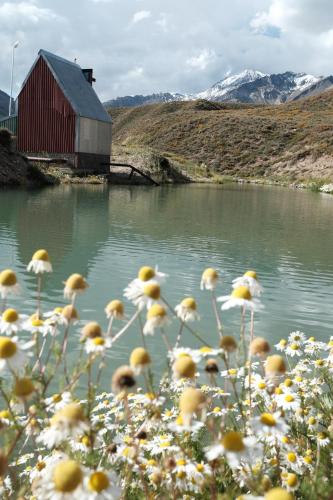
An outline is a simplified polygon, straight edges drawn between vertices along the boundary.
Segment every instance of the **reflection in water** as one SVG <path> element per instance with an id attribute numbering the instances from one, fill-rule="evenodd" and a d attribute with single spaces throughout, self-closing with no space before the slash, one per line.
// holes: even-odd
<path id="1" fill-rule="evenodd" d="M 8 190 L 0 192 L 0 268 L 11 266 L 17 270 L 25 292 L 15 303 L 25 313 L 32 307 L 28 298 L 35 286 L 35 278 L 25 273 L 25 267 L 36 248 L 43 247 L 49 249 L 55 272 L 47 278 L 44 296 L 49 308 L 62 303 L 62 282 L 71 272 L 79 272 L 86 276 L 90 284 L 88 292 L 79 299 L 83 320 L 97 319 L 105 324 L 103 310 L 107 301 L 121 296 L 122 290 L 142 264 L 157 264 L 172 276 L 164 289 L 174 305 L 185 295 L 194 294 L 201 306 L 201 330 L 209 342 L 214 342 L 213 322 L 211 322 L 209 297 L 198 289 L 201 272 L 207 266 L 217 267 L 222 275 L 221 293 L 228 292 L 231 279 L 249 268 L 256 268 L 266 290 L 263 299 L 266 308 L 256 319 L 256 332 L 275 340 L 295 329 L 302 329 L 319 337 L 326 338 L 332 333 L 333 317 L 333 232 L 330 228 L 333 217 L 333 197 L 288 189 L 236 185 L 224 186 L 196 185 L 158 188 L 140 187 L 63 186 L 35 191 Z M 141 343 L 134 328 L 114 352 L 113 357 L 126 359 L 130 348 Z M 230 312 L 223 315 L 226 329 L 238 328 L 238 312 Z M 155 346 L 155 356 L 164 356 L 163 343 L 158 339 L 149 339 Z M 73 337 L 72 345 L 74 357 L 76 344 Z"/>

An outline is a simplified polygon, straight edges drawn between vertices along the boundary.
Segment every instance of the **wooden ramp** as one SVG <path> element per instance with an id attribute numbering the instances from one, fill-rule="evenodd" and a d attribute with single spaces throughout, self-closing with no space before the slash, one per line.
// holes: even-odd
<path id="1" fill-rule="evenodd" d="M 102 163 L 103 166 L 107 166 L 106 165 L 110 166 L 110 171 L 112 167 L 119 167 L 132 169 L 131 170 L 129 174 L 128 179 L 131 179 L 134 173 L 134 172 L 140 175 L 144 178 L 146 179 L 152 184 L 156 186 L 159 186 L 160 184 L 147 174 L 141 170 L 134 166 L 129 164 L 123 163 L 110 162 L 108 163 Z"/>

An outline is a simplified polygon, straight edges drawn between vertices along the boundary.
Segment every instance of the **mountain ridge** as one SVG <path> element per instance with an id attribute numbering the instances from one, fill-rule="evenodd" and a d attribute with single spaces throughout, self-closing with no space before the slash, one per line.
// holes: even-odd
<path id="1" fill-rule="evenodd" d="M 178 101 L 188 101 L 200 99 L 219 102 L 234 102 L 256 104 L 279 104 L 314 95 L 333 86 L 333 76 L 316 76 L 304 73 L 297 73 L 290 71 L 279 73 L 268 74 L 255 70 L 247 69 L 234 75 L 229 75 L 217 82 L 209 88 L 195 94 L 186 94 L 167 92 L 163 92 L 146 95 L 141 95 L 118 97 L 105 102 L 105 107 L 134 107 L 149 104 Z"/>

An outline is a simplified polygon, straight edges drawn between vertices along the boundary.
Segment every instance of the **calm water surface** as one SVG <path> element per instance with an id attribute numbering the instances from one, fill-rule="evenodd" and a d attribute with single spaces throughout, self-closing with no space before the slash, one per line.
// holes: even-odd
<path id="1" fill-rule="evenodd" d="M 91 286 L 78 302 L 82 322 L 95 319 L 106 325 L 103 311 L 107 302 L 114 298 L 121 298 L 123 289 L 136 274 L 140 266 L 158 264 L 161 270 L 169 273 L 170 277 L 163 290 L 169 301 L 174 305 L 190 293 L 199 301 L 201 318 L 200 330 L 209 343 L 215 343 L 216 337 L 208 294 L 199 290 L 200 275 L 205 267 L 216 267 L 221 273 L 220 294 L 229 293 L 231 280 L 250 268 L 257 270 L 265 290 L 263 297 L 265 310 L 256 317 L 255 332 L 275 341 L 297 328 L 324 340 L 333 334 L 333 197 L 329 195 L 271 187 L 240 185 L 212 186 L 195 185 L 157 188 L 133 187 L 77 186 L 63 186 L 34 191 L 12 190 L 0 191 L 0 268 L 11 267 L 17 270 L 23 289 L 22 296 L 11 301 L 22 312 L 31 312 L 33 305 L 30 298 L 35 288 L 35 278 L 24 271 L 34 250 L 40 247 L 49 249 L 55 272 L 47 277 L 43 300 L 46 309 L 63 304 L 62 292 L 64 279 L 73 272 L 83 273 Z M 130 349 L 141 344 L 137 328 L 132 328 L 115 348 L 108 362 L 108 371 L 127 360 Z M 160 337 L 148 338 L 155 362 L 158 367 L 165 356 L 165 349 Z M 228 332 L 239 331 L 239 311 L 225 312 L 223 320 Z M 73 335 L 71 342 L 71 356 L 77 356 L 77 338 Z M 184 344 L 195 345 L 189 334 L 184 333 Z M 170 337 L 175 338 L 175 327 L 170 328 Z M 133 309 L 128 305 L 128 315 Z"/>

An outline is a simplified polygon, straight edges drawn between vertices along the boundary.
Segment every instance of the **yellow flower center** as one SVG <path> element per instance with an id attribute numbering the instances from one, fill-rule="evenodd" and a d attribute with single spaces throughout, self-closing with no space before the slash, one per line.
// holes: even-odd
<path id="1" fill-rule="evenodd" d="M 176 463 L 177 465 L 178 466 L 184 466 L 186 465 L 186 461 L 183 459 L 179 459 L 179 461 L 178 459 Z"/>
<path id="2" fill-rule="evenodd" d="M 124 311 L 124 307 L 123 303 L 119 300 L 115 299 L 117 300 L 112 300 L 107 306 L 106 308 L 109 313 L 115 313 L 119 315 L 123 315 Z"/>
<path id="3" fill-rule="evenodd" d="M 16 354 L 17 348 L 16 344 L 10 339 L 6 337 L 0 337 L 0 359 L 5 359 L 10 358 Z"/>
<path id="4" fill-rule="evenodd" d="M 237 374 L 237 369 L 233 368 L 232 368 L 228 370 L 228 374 L 232 376 L 238 375 Z"/>
<path id="5" fill-rule="evenodd" d="M 294 401 L 295 398 L 290 394 L 287 394 L 284 399 L 285 399 L 285 401 L 289 403 Z"/>
<path id="6" fill-rule="evenodd" d="M 138 277 L 140 280 L 145 282 L 151 280 L 155 275 L 155 270 L 152 268 L 148 266 L 144 266 L 142 267 L 141 267 L 138 273 Z"/>
<path id="7" fill-rule="evenodd" d="M 166 316 L 166 311 L 164 307 L 158 304 L 154 304 L 149 310 L 147 314 L 147 319 L 152 319 L 158 317 L 162 318 Z"/>
<path id="8" fill-rule="evenodd" d="M 239 452 L 244 451 L 245 447 L 242 436 L 239 432 L 234 431 L 230 431 L 225 434 L 222 439 L 222 444 L 226 451 L 235 452 Z"/>
<path id="9" fill-rule="evenodd" d="M 8 287 L 16 285 L 17 281 L 16 275 L 12 270 L 8 269 L 4 270 L 0 273 L 0 286 L 3 286 Z"/>
<path id="10" fill-rule="evenodd" d="M 8 323 L 13 323 L 17 321 L 19 317 L 18 314 L 15 309 L 6 309 L 2 315 L 3 322 L 4 321 Z"/>
<path id="11" fill-rule="evenodd" d="M 247 300 L 251 300 L 252 298 L 249 288 L 245 286 L 240 286 L 238 287 L 232 291 L 231 297 L 233 298 Z"/>
<path id="12" fill-rule="evenodd" d="M 137 347 L 139 348 L 134 349 L 131 354 L 130 357 L 130 365 L 133 367 L 143 366 L 149 364 L 151 361 L 150 356 L 147 350 L 141 347 Z"/>
<path id="13" fill-rule="evenodd" d="M 293 381 L 291 379 L 287 379 L 284 381 L 284 385 L 287 387 L 289 387 L 293 385 Z"/>
<path id="14" fill-rule="evenodd" d="M 97 337 L 93 339 L 92 338 L 92 343 L 97 346 L 103 346 L 105 343 L 105 339 L 101 337 Z"/>
<path id="15" fill-rule="evenodd" d="M 219 413 L 221 410 L 221 408 L 219 407 L 214 407 L 213 412 L 214 413 Z"/>
<path id="16" fill-rule="evenodd" d="M 295 487 L 297 485 L 298 481 L 296 474 L 292 473 L 289 473 L 287 477 L 287 481 L 286 481 L 289 487 Z"/>
<path id="17" fill-rule="evenodd" d="M 316 366 L 323 366 L 324 364 L 324 360 L 320 359 L 319 359 L 315 361 Z"/>
<path id="18" fill-rule="evenodd" d="M 313 461 L 311 456 L 306 456 L 305 455 L 304 460 L 307 464 L 311 464 Z"/>
<path id="19" fill-rule="evenodd" d="M 290 345 L 290 348 L 295 351 L 299 349 L 299 344 L 295 343 L 294 343 Z"/>
<path id="20" fill-rule="evenodd" d="M 186 357 L 181 357 L 176 360 L 173 365 L 173 369 L 174 371 L 179 377 L 192 378 L 195 376 L 196 370 L 196 365 L 190 356 L 184 356 Z"/>
<path id="21" fill-rule="evenodd" d="M 267 500 L 293 500 L 293 495 L 283 488 L 278 487 L 270 490 L 265 494 L 264 499 Z"/>
<path id="22" fill-rule="evenodd" d="M 316 424 L 317 421 L 315 417 L 310 417 L 308 421 L 308 424 L 311 425 L 312 425 Z"/>
<path id="23" fill-rule="evenodd" d="M 199 349 L 201 353 L 208 353 L 212 352 L 212 348 L 211 348 L 207 346 L 203 346 Z"/>
<path id="24" fill-rule="evenodd" d="M 44 322 L 40 319 L 39 318 L 35 318 L 31 320 L 31 324 L 32 326 L 37 328 L 43 326 Z"/>
<path id="25" fill-rule="evenodd" d="M 188 387 L 188 388 L 184 390 L 180 397 L 179 402 L 179 407 L 182 414 L 183 415 L 196 413 L 203 406 L 205 402 L 205 397 L 202 391 L 198 389 L 192 387 Z"/>
<path id="26" fill-rule="evenodd" d="M 296 461 L 296 457 L 295 453 L 291 452 L 287 454 L 287 460 L 292 463 L 295 463 Z"/>
<path id="27" fill-rule="evenodd" d="M 285 339 L 281 339 L 279 342 L 279 344 L 283 347 L 287 345 L 287 340 Z"/>
<path id="28" fill-rule="evenodd" d="M 62 400 L 62 396 L 60 394 L 56 394 L 52 396 L 52 399 L 54 403 L 57 403 L 61 401 Z"/>
<path id="29" fill-rule="evenodd" d="M 46 262 L 49 262 L 49 256 L 47 251 L 43 249 L 40 249 L 35 252 L 32 257 L 32 260 L 38 260 Z"/>
<path id="30" fill-rule="evenodd" d="M 80 274 L 74 273 L 67 279 L 66 284 L 66 288 L 75 292 L 76 291 L 82 291 L 86 289 L 88 285 L 84 278 Z"/>
<path id="31" fill-rule="evenodd" d="M 0 418 L 3 419 L 10 419 L 11 417 L 11 415 L 9 411 L 7 410 L 3 410 L 1 411 L 0 412 Z"/>
<path id="32" fill-rule="evenodd" d="M 200 463 L 196 465 L 196 468 L 198 472 L 203 472 L 204 470 L 204 465 Z"/>
<path id="33" fill-rule="evenodd" d="M 281 439 L 282 443 L 287 444 L 291 443 L 290 442 L 290 440 L 288 436 L 283 436 Z"/>
<path id="34" fill-rule="evenodd" d="M 264 382 L 259 382 L 258 384 L 258 388 L 261 389 L 265 389 L 266 387 L 266 383 Z"/>
<path id="35" fill-rule="evenodd" d="M 267 426 L 274 427 L 272 426 L 276 426 L 276 420 L 272 414 L 268 413 L 263 413 L 262 415 L 261 413 L 260 419 L 261 423 Z"/>
<path id="36" fill-rule="evenodd" d="M 105 473 L 100 471 L 97 471 L 90 475 L 88 483 L 88 488 L 92 491 L 99 493 L 108 488 L 110 483 L 108 477 Z"/>
<path id="37" fill-rule="evenodd" d="M 183 418 L 180 414 L 176 419 L 176 424 L 182 426 L 184 423 Z"/>
<path id="38" fill-rule="evenodd" d="M 316 338 L 315 340 L 315 337 L 311 337 L 307 340 L 310 342 L 315 342 Z"/>
<path id="39" fill-rule="evenodd" d="M 244 276 L 252 278 L 257 280 L 257 273 L 255 271 L 251 270 L 250 270 L 246 272 L 245 272 Z"/>
<path id="40" fill-rule="evenodd" d="M 205 281 L 214 281 L 218 279 L 218 274 L 216 270 L 212 268 L 208 268 L 203 272 L 202 279 Z"/>
<path id="41" fill-rule="evenodd" d="M 197 309 L 197 305 L 195 299 L 193 298 L 186 298 L 182 300 L 181 305 L 185 308 L 195 311 Z"/>
<path id="42" fill-rule="evenodd" d="M 160 447 L 163 448 L 169 447 L 171 443 L 169 442 L 171 441 L 164 441 L 160 443 Z"/>
<path id="43" fill-rule="evenodd" d="M 78 319 L 78 315 L 77 311 L 74 306 L 70 305 L 68 305 L 63 308 L 61 315 L 69 321 Z"/>
<path id="44" fill-rule="evenodd" d="M 317 434 L 317 438 L 320 440 L 323 440 L 327 438 L 327 435 L 323 432 L 321 432 Z"/>
<path id="45" fill-rule="evenodd" d="M 56 424 L 59 420 L 66 419 L 75 422 L 84 421 L 85 417 L 84 416 L 83 408 L 77 403 L 70 403 L 58 411 L 51 419 L 51 424 Z"/>
<path id="46" fill-rule="evenodd" d="M 87 447 L 90 447 L 91 445 L 91 441 L 89 437 L 87 436 L 83 436 L 80 440 L 81 443 Z"/>
<path id="47" fill-rule="evenodd" d="M 37 463 L 36 466 L 37 470 L 39 471 L 43 470 L 46 466 L 45 462 L 41 461 Z"/>
<path id="48" fill-rule="evenodd" d="M 24 397 L 28 396 L 34 392 L 35 388 L 31 379 L 29 378 L 23 378 L 19 379 L 16 379 L 15 385 L 14 388 L 14 394 L 18 397 Z"/>
<path id="49" fill-rule="evenodd" d="M 156 283 L 152 283 L 144 286 L 143 291 L 144 295 L 154 300 L 158 300 L 160 297 L 161 292 L 160 290 L 160 286 Z"/>
<path id="50" fill-rule="evenodd" d="M 70 493 L 74 491 L 79 485 L 82 481 L 83 477 L 82 471 L 78 463 L 72 460 L 64 460 L 56 465 L 53 472 L 53 478 L 54 484 L 56 491 L 63 493 Z"/>

